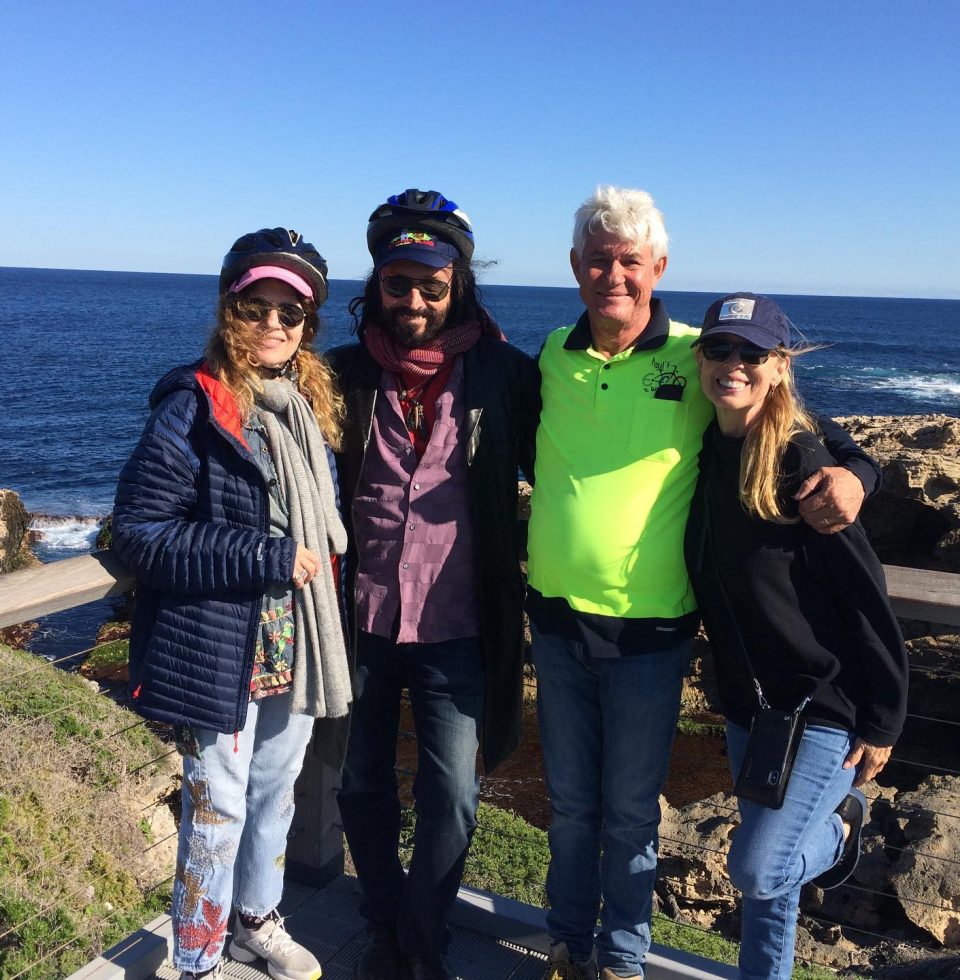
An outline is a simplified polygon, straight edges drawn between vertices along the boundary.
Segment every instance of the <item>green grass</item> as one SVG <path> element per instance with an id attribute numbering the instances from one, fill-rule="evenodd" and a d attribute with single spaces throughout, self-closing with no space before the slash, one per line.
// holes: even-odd
<path id="1" fill-rule="evenodd" d="M 127 665 L 129 657 L 129 640 L 123 639 L 106 642 L 94 648 L 85 658 L 83 666 L 83 673 L 88 676 L 96 678 L 108 677 Z"/>
<path id="2" fill-rule="evenodd" d="M 546 834 L 509 811 L 482 804 L 478 813 L 478 825 L 468 857 L 464 878 L 466 884 L 532 905 L 541 906 L 545 904 L 544 884 L 549 858 L 549 852 Z"/>
<path id="3" fill-rule="evenodd" d="M 738 944 L 721 936 L 714 932 L 681 923 L 662 915 L 654 915 L 652 922 L 652 933 L 653 941 L 662 945 L 704 957 L 720 963 L 729 964 L 736 964 L 739 950 Z"/>
<path id="4" fill-rule="evenodd" d="M 708 735 L 721 736 L 725 733 L 725 728 L 723 724 L 716 723 L 707 723 L 699 722 L 689 718 L 682 717 L 678 720 L 677 727 L 677 731 L 691 735 Z"/>
<path id="5" fill-rule="evenodd" d="M 0 673 L 7 681 L 0 690 L 0 729 L 4 734 L 4 749 L 0 756 L 0 976 L 42 980 L 67 975 L 167 908 L 170 894 L 166 887 L 150 890 L 144 856 L 149 830 L 134 800 L 139 781 L 157 773 L 168 747 L 138 723 L 138 718 L 92 690 L 87 684 L 24 653 L 0 645 Z"/>

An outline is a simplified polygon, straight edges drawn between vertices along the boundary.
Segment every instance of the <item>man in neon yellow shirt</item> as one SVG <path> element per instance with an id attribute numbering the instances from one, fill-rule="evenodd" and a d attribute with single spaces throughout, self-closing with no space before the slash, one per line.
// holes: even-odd
<path id="1" fill-rule="evenodd" d="M 700 330 L 670 320 L 662 303 L 651 295 L 667 267 L 667 237 L 661 215 L 646 192 L 602 187 L 577 212 L 570 262 L 587 310 L 575 325 L 551 333 L 540 354 L 543 405 L 537 439 L 536 475 L 529 532 L 529 612 L 538 685 L 541 736 L 551 805 L 548 927 L 553 945 L 545 980 L 594 980 L 600 967 L 603 980 L 641 977 L 650 935 L 651 904 L 657 857 L 658 800 L 666 775 L 684 672 L 698 618 L 683 559 L 683 534 L 696 481 L 701 437 L 714 412 L 700 390 L 692 344 Z M 822 484 L 804 506 L 806 520 L 825 531 L 839 530 L 855 518 L 865 492 L 877 483 L 873 465 L 839 429 L 828 432 L 828 444 L 848 465 L 821 471 L 800 492 Z M 594 955 L 594 927 L 599 911 L 601 922 Z"/>

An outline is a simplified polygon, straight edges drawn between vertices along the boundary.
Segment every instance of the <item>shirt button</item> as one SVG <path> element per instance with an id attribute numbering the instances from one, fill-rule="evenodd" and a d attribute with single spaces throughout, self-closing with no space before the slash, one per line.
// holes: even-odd
<path id="1" fill-rule="evenodd" d="M 407 569 L 409 568 L 409 564 L 405 562 L 401 564 L 403 569 Z"/>
<path id="2" fill-rule="evenodd" d="M 420 489 L 420 485 L 417 483 L 416 482 L 413 486 L 414 491 L 415 490 L 419 490 Z"/>
<path id="3" fill-rule="evenodd" d="M 409 454 L 412 450 L 411 451 L 411 447 L 407 446 L 404 451 L 406 453 L 404 454 Z"/>
<path id="4" fill-rule="evenodd" d="M 612 366 L 608 363 L 603 365 L 603 369 L 605 370 L 609 370 L 611 367 Z"/>
<path id="5" fill-rule="evenodd" d="M 413 530 L 416 528 L 416 524 L 414 523 L 409 524 L 409 530 Z"/>
<path id="6" fill-rule="evenodd" d="M 608 388 L 608 384 L 606 383 L 602 383 L 601 385 L 601 389 L 603 390 L 607 390 Z"/>

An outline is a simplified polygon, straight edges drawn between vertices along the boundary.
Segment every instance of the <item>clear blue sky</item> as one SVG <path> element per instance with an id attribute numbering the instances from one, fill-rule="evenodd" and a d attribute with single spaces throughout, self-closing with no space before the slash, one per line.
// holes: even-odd
<path id="1" fill-rule="evenodd" d="M 0 60 L 0 265 L 215 273 L 231 240 L 262 225 L 288 225 L 303 231 L 329 260 L 332 278 L 361 277 L 369 270 L 363 230 L 374 205 L 408 186 L 437 189 L 458 202 L 474 221 L 479 257 L 498 261 L 485 282 L 571 286 L 567 256 L 574 209 L 599 181 L 645 188 L 663 210 L 673 245 L 663 288 L 960 297 L 960 5 L 954 1 L 664 2 L 387 2 L 115 0 L 8 2 L 2 3 L 3 56 Z"/>

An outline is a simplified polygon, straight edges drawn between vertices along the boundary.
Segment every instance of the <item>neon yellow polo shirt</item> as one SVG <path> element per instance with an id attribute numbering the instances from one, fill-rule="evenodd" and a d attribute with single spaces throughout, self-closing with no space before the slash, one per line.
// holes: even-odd
<path id="1" fill-rule="evenodd" d="M 575 327 L 562 327 L 549 335 L 539 359 L 543 405 L 537 437 L 536 482 L 532 496 L 528 548 L 529 584 L 545 597 L 563 597 L 575 611 L 626 618 L 677 618 L 696 609 L 684 562 L 683 540 L 688 511 L 696 483 L 702 434 L 715 412 L 700 389 L 692 344 L 700 330 L 668 319 L 658 303 L 664 342 L 654 349 L 630 348 L 608 360 L 591 347 L 576 343 L 564 348 L 574 329 L 582 336 L 585 318 Z"/>

